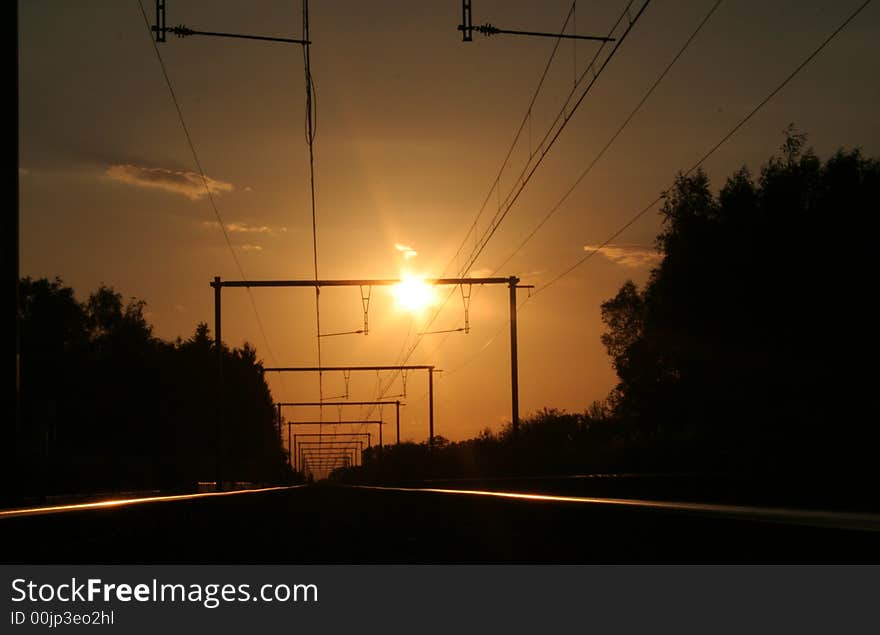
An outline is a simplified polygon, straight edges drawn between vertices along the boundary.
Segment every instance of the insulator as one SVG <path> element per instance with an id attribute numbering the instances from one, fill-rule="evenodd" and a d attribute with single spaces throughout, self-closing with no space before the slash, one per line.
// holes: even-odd
<path id="1" fill-rule="evenodd" d="M 170 29 L 174 34 L 181 38 L 195 34 L 194 31 L 183 25 L 178 25 Z"/>
<path id="2" fill-rule="evenodd" d="M 372 286 L 368 286 L 366 294 L 364 292 L 364 286 L 360 287 L 363 310 L 363 317 L 364 323 L 363 334 L 368 335 L 369 331 L 368 320 L 369 308 Z"/>

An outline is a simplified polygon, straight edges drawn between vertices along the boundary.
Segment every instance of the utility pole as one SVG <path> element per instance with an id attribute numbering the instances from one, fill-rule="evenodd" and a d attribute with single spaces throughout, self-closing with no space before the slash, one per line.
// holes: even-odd
<path id="1" fill-rule="evenodd" d="M 513 433 L 518 434 L 519 424 L 519 402 L 518 379 L 518 358 L 517 335 L 516 306 L 517 299 L 516 294 L 516 281 L 512 277 L 509 284 L 510 339 L 511 371 L 512 426 Z"/>
<path id="2" fill-rule="evenodd" d="M 519 428 L 519 399 L 518 378 L 517 313 L 517 302 L 516 289 L 521 288 L 532 289 L 534 285 L 518 285 L 518 279 L 514 277 L 510 277 L 508 282 L 509 290 L 510 339 L 511 365 L 511 396 L 512 404 L 511 408 L 512 416 L 511 421 L 513 433 L 517 435 Z"/>
<path id="3" fill-rule="evenodd" d="M 472 7 L 471 0 L 462 0 L 462 23 L 458 28 L 462 33 L 463 41 L 468 42 L 472 41 L 472 33 L 473 29 L 472 20 Z"/>
<path id="4" fill-rule="evenodd" d="M 276 434 L 280 436 L 282 429 L 282 418 L 281 405 L 279 402 L 276 406 L 276 415 L 275 419 L 276 429 Z"/>
<path id="5" fill-rule="evenodd" d="M 21 471 L 23 464 L 21 453 L 24 448 L 21 426 L 20 387 L 20 363 L 19 232 L 19 76 L 18 2 L 8 8 L 8 23 L 13 36 L 7 38 L 7 68 L 10 72 L 11 91 L 6 99 L 12 115 L 6 118 L 8 131 L 7 156 L 12 159 L 12 167 L 7 169 L 7 196 L 0 223 L 0 232 L 3 278 L 7 296 L 12 301 L 7 306 L 7 316 L 12 318 L 13 324 L 4 333 L 4 351 L 6 386 L 3 396 L 3 420 L 0 424 L 1 431 L 0 444 L 3 449 L 3 491 L 11 502 L 16 503 L 23 492 L 24 479 Z M 4 494 L 0 501 L 8 499 Z"/>
<path id="6" fill-rule="evenodd" d="M 225 419 L 224 414 L 223 353 L 221 322 L 221 288 L 219 275 L 215 280 L 215 348 L 217 364 L 217 379 L 216 383 L 217 389 L 215 399 L 217 410 L 217 420 L 215 433 L 216 455 L 216 471 L 215 475 L 217 492 L 223 490 L 224 436 Z"/>
<path id="7" fill-rule="evenodd" d="M 429 434 L 428 441 L 430 448 L 432 444 L 434 423 L 433 400 L 433 378 L 434 366 L 428 365 L 379 365 L 375 366 L 344 366 L 322 367 L 265 367 L 263 372 L 317 372 L 321 373 L 338 371 L 343 372 L 361 371 L 428 370 L 429 382 Z M 356 403 L 360 405 L 388 403 L 388 404 L 397 402 L 307 402 L 308 405 L 352 405 Z M 398 419 L 397 423 L 399 443 L 399 405 L 397 409 Z M 327 425 L 335 422 L 323 422 Z M 303 401 L 298 403 L 303 406 Z"/>
<path id="8" fill-rule="evenodd" d="M 434 431 L 434 404 L 433 375 L 434 369 L 432 366 L 428 371 L 429 397 L 429 442 L 428 440 L 429 449 L 433 449 Z"/>

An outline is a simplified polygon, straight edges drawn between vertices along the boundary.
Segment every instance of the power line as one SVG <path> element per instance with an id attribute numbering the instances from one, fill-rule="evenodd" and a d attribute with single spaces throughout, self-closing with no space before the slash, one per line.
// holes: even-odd
<path id="1" fill-rule="evenodd" d="M 443 271 L 444 275 L 457 258 L 466 244 L 471 233 L 476 231 L 477 224 L 494 190 L 499 187 L 502 174 L 509 161 L 512 154 L 527 123 L 530 123 L 532 111 L 562 39 L 558 38 L 546 63 L 544 69 L 521 122 L 516 132 L 505 157 L 470 228 L 466 234 L 461 244 L 450 262 Z M 574 1 L 559 33 L 564 32 L 572 16 L 576 2 Z"/>
<path id="2" fill-rule="evenodd" d="M 634 0 L 630 0 L 607 34 L 612 35 L 627 17 L 628 24 L 614 46 L 597 71 L 596 64 L 605 45 L 604 41 L 577 80 L 538 146 L 542 150 L 531 155 L 514 183 L 519 183 L 519 188 L 513 187 L 508 193 L 502 206 L 499 201 L 499 208 L 490 223 L 482 238 L 478 240 L 467 263 L 458 275 L 463 276 L 469 271 L 517 200 L 520 195 L 580 105 L 621 45 L 650 2 L 646 0 L 633 18 L 630 13 Z M 592 78 L 572 107 L 568 109 L 569 104 L 580 86 L 592 69 Z M 451 291 L 430 321 L 429 326 L 445 306 L 451 296 Z M 538 154 L 537 162 L 529 169 L 532 158 Z M 557 130 L 555 126 L 562 121 Z"/>
<path id="3" fill-rule="evenodd" d="M 309 153 L 310 190 L 313 250 L 313 267 L 315 280 L 319 280 L 317 237 L 317 225 L 314 156 L 314 149 L 316 114 L 313 118 L 317 103 L 313 103 L 312 79 L 310 65 L 309 25 L 308 0 L 303 0 L 303 20 L 302 24 L 304 45 L 303 49 L 306 101 L 306 134 Z M 322 366 L 322 359 L 320 305 L 320 288 L 315 285 L 316 339 L 318 368 Z M 319 400 L 323 401 L 323 373 L 318 373 Z"/>
<path id="4" fill-rule="evenodd" d="M 236 267 L 242 280 L 247 281 L 245 273 L 232 244 L 224 222 L 220 214 L 191 136 L 163 59 L 157 45 L 152 36 L 152 29 L 141 0 L 137 1 L 153 48 L 174 105 L 187 142 L 207 195 L 211 207 L 221 229 L 227 246 L 231 254 Z M 258 327 L 267 349 L 268 356 L 274 360 L 274 355 L 270 345 L 252 293 L 248 287 L 248 294 L 252 308 L 254 312 Z"/>
<path id="5" fill-rule="evenodd" d="M 645 94 L 604 146 L 561 198 L 547 213 L 519 245 L 495 270 L 494 275 L 522 250 L 522 249 L 560 208 L 577 187 L 590 172 L 632 120 L 687 49 L 721 4 L 722 0 L 717 0 L 712 7 L 681 47 L 673 58 L 657 78 Z"/>
<path id="6" fill-rule="evenodd" d="M 686 171 L 681 176 L 686 177 L 696 170 L 774 97 L 795 77 L 852 21 L 870 4 L 872 0 L 866 0 L 856 9 L 814 50 L 762 100 L 742 119 L 715 144 L 694 164 Z M 640 218 L 664 199 L 666 195 L 663 193 L 648 205 L 638 212 L 603 242 L 561 273 L 542 286 L 537 288 L 533 294 L 535 296 L 548 288 L 583 264 L 627 229 Z"/>
<path id="7" fill-rule="evenodd" d="M 652 0 L 645 0 L 634 17 L 629 17 L 628 24 L 608 55 L 596 71 L 595 66 L 604 44 L 600 48 L 587 67 L 574 87 L 539 145 L 543 149 L 538 153 L 538 158 L 529 171 L 530 162 L 526 164 L 518 179 L 519 187 L 514 187 L 505 199 L 505 208 L 498 211 L 469 258 L 459 275 L 464 276 L 473 265 L 543 161 L 590 90 L 624 41 L 631 30 Z M 566 107 L 579 86 L 592 68 L 593 76 L 570 110 L 566 113 Z M 613 34 L 628 14 L 634 0 L 630 0 L 610 30 L 609 35 Z M 428 330 L 448 302 L 454 290 L 447 295 L 441 305 L 428 322 L 424 330 Z M 417 339 L 406 359 L 410 357 L 422 339 Z M 552 133 L 561 117 L 562 124 Z"/>
<path id="8" fill-rule="evenodd" d="M 500 180 L 504 170 L 508 165 L 511 157 L 527 124 L 531 126 L 532 111 L 543 86 L 561 41 L 559 36 L 550 54 L 523 117 L 499 169 L 470 227 L 452 258 L 443 270 L 444 275 L 455 262 L 467 243 L 470 235 L 476 232 L 477 225 L 494 191 L 500 187 Z M 397 358 L 400 361 L 409 359 L 421 340 L 422 335 L 416 335 L 416 342 L 411 350 L 405 354 L 412 329 L 411 325 Z M 426 324 L 422 331 L 428 330 L 455 292 L 453 287 L 433 316 Z M 576 0 L 574 0 L 559 32 L 564 32 L 573 16 Z M 381 394 L 388 390 L 397 376 L 392 376 L 384 389 L 380 388 Z M 441 340 L 441 345 L 448 338 L 448 334 Z"/>
<path id="9" fill-rule="evenodd" d="M 699 167 L 777 94 L 808 64 L 853 20 L 869 5 L 872 0 L 867 0 L 847 17 L 841 25 L 836 29 L 800 64 L 756 106 L 726 134 L 688 170 L 682 176 L 687 176 Z M 588 261 L 624 232 L 649 211 L 665 199 L 665 192 L 638 212 L 600 244 L 594 248 L 583 257 L 542 286 L 537 289 L 519 305 L 518 310 L 522 310 L 530 300 Z M 470 363 L 490 345 L 506 328 L 506 324 L 487 341 L 479 351 L 457 367 L 446 371 L 446 376 L 451 375 Z M 717 7 L 717 2 L 708 15 L 707 19 Z"/>
<path id="10" fill-rule="evenodd" d="M 548 131 L 540 145 L 549 137 L 549 141 L 540 153 L 536 162 L 530 169 L 527 163 L 518 179 L 519 186 L 512 188 L 510 193 L 506 199 L 504 209 L 499 212 L 480 240 L 478 248 L 474 250 L 466 267 L 468 271 L 494 235 L 501 223 L 507 215 L 571 119 L 611 60 L 627 38 L 633 27 L 650 4 L 652 0 L 645 0 L 634 17 L 629 19 L 629 23 L 606 57 L 597 70 L 593 68 L 599 52 L 581 76 L 586 77 L 590 69 L 594 69 L 592 78 L 569 111 L 565 113 L 565 104 L 561 110 L 562 122 L 556 131 L 550 136 L 556 121 Z M 628 14 L 629 4 L 623 14 Z"/>
<path id="11" fill-rule="evenodd" d="M 603 43 L 573 88 L 553 123 L 545 134 L 539 146 L 543 148 L 535 164 L 529 169 L 530 162 L 526 164 L 517 180 L 519 188 L 514 187 L 505 199 L 506 208 L 498 211 L 464 267 L 459 273 L 459 277 L 463 277 L 470 269 L 514 204 L 587 95 L 622 44 L 651 1 L 645 0 L 634 16 L 629 13 L 634 0 L 630 0 L 609 32 L 609 36 L 614 33 L 624 19 L 628 17 L 628 23 L 620 37 L 616 41 L 611 51 L 601 64 L 597 71 L 596 62 L 606 43 Z M 592 69 L 594 75 L 569 111 L 566 107 L 582 82 Z M 452 289 L 421 331 L 427 331 L 439 315 L 454 293 Z M 408 361 L 420 343 L 423 335 L 418 335 L 402 362 Z M 389 388 L 394 377 L 378 396 L 380 400 Z M 553 130 L 561 118 L 562 122 L 553 134 Z M 465 242 L 470 234 L 465 236 Z"/>

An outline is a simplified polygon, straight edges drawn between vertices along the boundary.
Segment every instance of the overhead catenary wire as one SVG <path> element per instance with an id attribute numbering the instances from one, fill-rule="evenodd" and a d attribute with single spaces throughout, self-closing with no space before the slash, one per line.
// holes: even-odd
<path id="1" fill-rule="evenodd" d="M 717 0 L 712 6 L 669 63 L 660 74 L 637 104 L 593 159 L 559 200 L 546 214 L 525 238 L 503 262 L 496 267 L 492 275 L 494 275 L 515 257 L 561 207 L 598 162 L 605 154 L 651 96 L 659 85 L 682 56 L 721 4 L 722 0 Z"/>
<path id="2" fill-rule="evenodd" d="M 531 179 L 574 115 L 619 49 L 623 45 L 632 29 L 652 1 L 645 0 L 634 16 L 629 18 L 629 22 L 620 36 L 615 42 L 609 54 L 596 70 L 595 66 L 600 50 L 587 67 L 581 77 L 585 79 L 587 74 L 592 68 L 593 74 L 587 85 L 568 111 L 566 112 L 568 101 L 563 106 L 557 118 L 548 130 L 538 147 L 543 147 L 534 165 L 526 164 L 511 191 L 506 199 L 502 209 L 498 213 L 479 241 L 479 247 L 475 249 L 468 261 L 465 271 L 469 271 L 508 214 Z M 632 2 L 630 2 L 623 14 L 628 14 Z M 557 121 L 561 120 L 561 124 L 553 131 Z M 613 33 L 616 26 L 608 33 Z"/>
<path id="3" fill-rule="evenodd" d="M 589 91 L 593 84 L 598 78 L 598 73 L 595 69 L 597 60 L 608 43 L 615 40 L 609 37 L 605 39 L 596 51 L 589 63 L 585 66 L 583 71 L 578 76 L 576 68 L 573 84 L 558 112 L 534 151 L 530 148 L 528 160 L 525 164 L 519 175 L 514 181 L 514 185 L 508 192 L 502 205 L 499 190 L 498 194 L 498 208 L 489 227 L 493 225 L 502 213 L 502 209 L 507 205 L 514 193 L 517 183 L 521 183 L 526 176 L 532 159 L 550 138 L 550 145 L 555 141 L 555 137 L 551 138 L 554 129 L 561 119 L 564 125 L 578 107 L 579 102 L 570 108 L 570 103 L 578 88 L 592 70 L 593 79 L 585 92 Z M 612 35 L 623 22 L 625 17 L 629 19 L 629 27 L 632 27 L 639 16 L 633 18 L 629 12 L 635 0 L 629 0 L 625 8 L 607 34 Z M 617 48 L 617 44 L 605 62 L 607 63 Z M 475 251 L 479 246 L 479 241 L 475 238 Z M 543 158 L 544 152 L 539 157 L 539 163 Z M 646 7 L 647 3 L 642 8 Z"/>
<path id="4" fill-rule="evenodd" d="M 551 207 L 547 213 L 516 248 L 495 269 L 491 275 L 495 275 L 518 254 L 559 209 L 604 155 L 644 105 L 670 71 L 690 46 L 721 4 L 722 0 L 716 0 L 709 10 L 664 69 L 625 119 L 602 148 L 555 205 Z M 503 330 L 503 329 L 490 339 L 490 344 Z M 650 205 L 649 209 L 658 203 L 659 198 Z"/>
<path id="5" fill-rule="evenodd" d="M 867 0 L 860 5 L 833 31 L 790 73 L 762 100 L 714 144 L 709 149 L 705 154 L 686 171 L 681 174 L 687 176 L 697 169 L 769 102 L 792 80 L 844 29 L 873 1 Z M 532 299 L 587 262 L 596 254 L 622 234 L 647 213 L 665 199 L 665 193 L 661 193 L 658 197 L 641 209 L 598 245 L 577 261 L 543 285 L 539 287 L 519 304 L 517 310 L 522 311 Z M 509 319 L 479 350 L 462 363 L 446 372 L 447 376 L 454 374 L 472 362 L 490 346 L 506 329 L 509 323 Z M 708 16 L 717 8 L 713 7 Z"/>
<path id="6" fill-rule="evenodd" d="M 556 40 L 537 85 L 533 93 L 522 120 L 509 147 L 496 176 L 492 183 L 474 220 L 452 259 L 443 270 L 444 275 L 457 258 L 466 244 L 471 233 L 476 233 L 476 226 L 490 199 L 493 191 L 498 188 L 503 172 L 509 161 L 526 126 L 531 123 L 532 110 L 540 93 L 561 42 L 561 37 Z M 575 5 L 574 1 L 560 30 L 560 34 L 564 31 L 572 17 Z"/>
<path id="7" fill-rule="evenodd" d="M 680 174 L 683 178 L 695 171 L 779 93 L 786 86 L 845 28 L 873 1 L 865 0 L 834 30 L 792 71 L 738 122 L 712 146 L 689 168 Z M 658 197 L 639 211 L 607 238 L 581 258 L 545 284 L 537 288 L 531 297 L 536 296 L 582 265 L 603 248 L 609 244 L 665 198 L 666 194 L 662 193 Z"/>
<path id="8" fill-rule="evenodd" d="M 314 160 L 314 145 L 316 129 L 316 102 L 313 104 L 313 81 L 311 75 L 308 0 L 303 0 L 303 9 L 302 24 L 303 40 L 307 43 L 302 46 L 304 67 L 306 103 L 306 137 L 309 155 L 309 173 L 313 253 L 313 267 L 315 280 L 319 280 L 317 234 L 317 217 Z M 316 335 L 317 366 L 322 367 L 320 303 L 320 288 L 316 285 L 315 292 Z M 323 401 L 323 373 L 319 371 L 318 378 L 319 400 Z"/>
<path id="9" fill-rule="evenodd" d="M 629 13 L 635 0 L 630 0 L 608 33 L 610 37 L 627 18 L 628 23 L 609 53 L 597 68 L 597 63 L 606 43 L 602 43 L 575 83 L 557 114 L 538 145 L 538 150 L 530 154 L 529 160 L 525 165 L 502 203 L 482 236 L 476 242 L 475 247 L 459 275 L 464 276 L 473 266 L 541 164 L 603 72 L 643 13 L 647 8 L 651 0 L 644 1 L 634 16 Z M 569 105 L 577 90 L 592 70 L 592 77 L 573 105 Z M 537 155 L 537 161 L 532 166 L 531 159 Z"/>
<path id="10" fill-rule="evenodd" d="M 495 177 L 471 225 L 455 253 L 443 271 L 447 272 L 457 259 L 468 242 L 470 236 L 473 232 L 476 239 L 476 226 L 490 199 L 493 191 L 497 191 L 500 197 L 500 180 L 505 168 L 509 165 L 511 157 L 527 125 L 530 133 L 532 111 L 543 87 L 551 66 L 556 56 L 564 32 L 572 18 L 576 3 L 573 2 L 558 34 L 557 40 L 550 54 L 518 128 Z M 455 291 L 453 287 L 433 316 L 422 330 L 426 332 Z M 612 33 L 624 16 L 624 11 L 611 29 Z M 467 266 L 460 271 L 459 277 L 463 277 L 471 267 Z M 626 7 L 630 7 L 634 0 L 630 0 Z M 532 153 L 530 148 L 530 157 Z"/>
<path id="11" fill-rule="evenodd" d="M 144 21 L 151 44 L 159 64 L 164 79 L 173 103 L 189 149 L 203 185 L 212 210 L 220 228 L 237 270 L 242 281 L 247 281 L 246 275 L 232 243 L 216 203 L 206 175 L 196 149 L 171 80 L 158 47 L 152 36 L 152 29 L 141 0 L 138 0 L 138 5 Z M 251 290 L 247 288 L 249 300 L 253 310 L 260 333 L 266 347 L 268 358 L 275 359 Z"/>
<path id="12" fill-rule="evenodd" d="M 562 40 L 562 35 L 572 19 L 576 4 L 574 0 L 559 31 L 557 39 L 545 64 L 544 68 L 517 130 L 495 177 L 473 221 L 452 258 L 443 270 L 444 276 L 457 260 L 472 234 L 477 239 L 476 227 L 494 191 L 500 196 L 500 181 L 505 168 L 509 165 L 511 157 L 523 133 L 527 128 L 529 139 L 529 155 L 532 156 L 531 139 L 532 111 L 543 87 Z M 437 331 L 430 331 L 431 326 L 456 290 L 452 288 L 433 315 L 422 329 L 416 332 L 416 341 L 411 350 L 406 353 L 410 335 L 412 331 L 412 323 L 402 345 L 401 350 L 397 357 L 398 363 L 403 364 L 409 359 L 424 335 L 442 333 L 446 334 L 441 343 L 445 342 L 449 334 L 456 332 L 463 332 L 465 329 L 453 329 Z M 396 377 L 392 376 L 384 390 L 388 390 Z"/>
<path id="13" fill-rule="evenodd" d="M 645 0 L 633 16 L 629 12 L 635 0 L 630 0 L 609 32 L 610 37 L 625 19 L 629 19 L 621 35 L 616 40 L 608 56 L 596 67 L 604 42 L 580 77 L 582 82 L 592 70 L 592 77 L 570 108 L 565 108 L 576 91 L 577 83 L 553 123 L 545 134 L 539 146 L 543 150 L 535 153 L 538 157 L 534 165 L 527 163 L 504 202 L 476 245 L 464 267 L 459 271 L 459 277 L 464 277 L 471 268 L 516 202 L 519 196 L 525 188 L 588 94 L 651 2 L 651 0 Z M 454 293 L 453 288 L 428 321 L 422 331 L 427 332 Z M 418 335 L 403 360 L 403 364 L 412 356 L 420 343 L 423 336 Z M 390 381 L 385 390 L 390 389 Z M 470 234 L 465 236 L 465 243 Z M 562 123 L 556 127 L 561 118 Z M 452 262 L 458 257 L 456 253 Z"/>

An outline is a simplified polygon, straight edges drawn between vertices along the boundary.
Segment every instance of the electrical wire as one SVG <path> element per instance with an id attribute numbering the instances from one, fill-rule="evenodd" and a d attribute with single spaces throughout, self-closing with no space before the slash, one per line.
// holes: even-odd
<path id="1" fill-rule="evenodd" d="M 492 183 L 470 227 L 452 258 L 443 270 L 443 275 L 450 269 L 467 243 L 472 232 L 476 237 L 476 227 L 491 197 L 493 191 L 500 188 L 500 179 L 527 124 L 531 126 L 531 114 L 545 81 L 562 39 L 557 38 L 550 54 L 518 128 L 495 178 Z M 412 329 L 412 323 L 410 327 L 397 357 L 396 365 L 403 365 L 411 356 L 423 335 L 416 334 L 417 340 L 412 350 L 405 354 Z M 422 330 L 427 331 L 443 309 L 456 289 L 452 288 L 435 313 Z M 563 34 L 572 17 L 576 3 L 576 0 L 572 4 L 559 32 Z M 389 378 L 388 385 L 383 389 L 379 386 L 378 401 L 388 391 L 396 378 L 396 373 Z M 441 343 L 446 341 L 447 334 Z"/>
<path id="2" fill-rule="evenodd" d="M 630 8 L 635 0 L 630 0 L 609 32 L 610 37 L 626 17 L 630 18 L 623 32 L 616 40 L 610 52 L 596 71 L 596 63 L 603 47 L 604 42 L 582 74 L 579 82 L 573 89 L 553 123 L 545 134 L 539 147 L 543 147 L 534 165 L 530 168 L 528 162 L 517 180 L 518 186 L 514 186 L 506 198 L 503 210 L 500 208 L 470 256 L 467 263 L 458 274 L 462 278 L 469 271 L 517 200 L 583 101 L 640 18 L 652 0 L 645 0 L 634 16 L 630 16 Z M 592 78 L 570 109 L 566 108 L 578 86 L 587 76 L 591 69 L 593 73 Z M 455 291 L 454 287 L 421 330 L 428 331 Z M 416 340 L 409 350 L 403 362 L 408 360 L 421 342 L 421 336 L 417 336 Z M 552 132 L 561 118 L 562 124 Z M 390 384 L 384 390 L 390 389 Z"/>
<path id="3" fill-rule="evenodd" d="M 306 136 L 309 154 L 310 193 L 313 248 L 313 258 L 314 280 L 319 280 L 318 259 L 316 195 L 314 161 L 314 144 L 317 118 L 316 113 L 316 99 L 313 104 L 313 84 L 310 63 L 310 44 L 304 44 L 302 48 L 303 53 L 306 101 Z M 315 291 L 316 336 L 317 361 L 318 369 L 322 367 L 321 319 L 320 314 L 320 289 L 316 284 Z M 309 25 L 308 0 L 303 0 L 302 40 L 309 43 Z M 319 401 L 323 402 L 323 371 L 318 370 Z M 323 421 L 323 408 L 319 408 L 319 421 Z"/>
<path id="4" fill-rule="evenodd" d="M 204 187 L 211 207 L 224 237 L 225 241 L 242 281 L 247 282 L 247 277 L 230 239 L 226 226 L 221 216 L 188 128 L 177 96 L 160 52 L 153 38 L 149 21 L 141 0 L 137 1 L 146 27 L 149 38 L 155 53 L 163 76 L 173 102 L 182 128 L 194 162 Z M 250 287 L 246 288 L 259 330 L 266 346 L 268 356 L 274 362 L 275 358 L 270 345 Z"/>
<path id="5" fill-rule="evenodd" d="M 685 178 L 696 170 L 768 103 L 793 79 L 851 22 L 873 1 L 866 0 L 857 8 L 832 32 L 790 73 L 762 100 L 743 118 L 735 125 L 696 162 L 687 170 L 680 175 Z M 539 287 L 533 292 L 532 297 L 536 296 L 579 267 L 626 230 L 640 218 L 664 199 L 667 194 L 663 193 L 633 216 L 622 226 L 600 244 L 572 265 L 545 284 Z"/>
<path id="6" fill-rule="evenodd" d="M 531 112 L 533 108 L 557 52 L 562 37 L 558 37 L 552 50 L 523 118 L 498 172 L 470 228 L 466 233 L 457 251 L 443 271 L 447 272 L 456 260 L 469 239 L 490 198 L 493 191 L 498 190 L 500 196 L 499 181 L 504 170 L 507 166 L 514 149 L 518 142 L 527 122 L 531 122 Z M 455 291 L 453 287 L 421 331 L 428 331 Z M 416 341 L 412 346 L 407 354 L 398 358 L 398 363 L 404 363 L 412 354 L 420 342 L 422 336 L 417 336 Z M 634 0 L 630 0 L 625 9 L 612 27 L 610 32 L 614 31 L 621 22 Z M 560 34 L 564 32 L 573 14 L 575 3 L 573 3 L 560 30 Z M 459 277 L 463 277 L 471 267 L 473 263 L 469 263 L 459 272 Z M 575 86 L 566 99 L 566 104 L 571 98 Z M 558 122 L 559 114 L 550 128 Z M 598 57 L 594 57 L 588 70 Z M 549 131 L 544 135 L 544 141 L 548 137 Z M 493 217 L 493 224 L 498 216 L 496 211 L 496 217 Z M 600 47 L 599 51 L 605 46 L 604 42 Z M 402 348 L 406 348 L 407 340 Z M 586 71 L 581 77 L 585 76 Z"/>
<path id="7" fill-rule="evenodd" d="M 477 224 L 493 192 L 499 185 L 502 174 L 509 161 L 522 133 L 526 126 L 531 120 L 531 113 L 542 88 L 562 39 L 557 38 L 525 113 L 511 143 L 506 155 L 472 224 L 455 254 L 443 272 L 445 274 L 458 257 L 468 240 L 471 233 L 475 232 Z M 559 32 L 564 32 L 572 16 L 576 2 L 575 0 Z"/>
<path id="8" fill-rule="evenodd" d="M 547 222 L 561 207 L 564 203 L 607 151 L 640 110 L 669 72 L 685 52 L 720 5 L 723 0 L 717 0 L 713 5 L 673 58 L 657 78 L 635 107 L 609 139 L 604 146 L 577 178 L 571 186 L 516 248 L 491 274 L 493 276 L 521 251 Z"/>
<path id="9" fill-rule="evenodd" d="M 686 176 L 698 168 L 775 96 L 851 22 L 869 5 L 872 0 L 866 0 L 844 20 L 842 24 L 836 29 L 779 84 L 741 120 L 715 144 L 689 169 L 682 176 Z M 517 307 L 517 311 L 522 311 L 530 300 L 588 261 L 624 232 L 649 211 L 665 199 L 665 192 L 639 211 L 608 237 L 583 257 L 542 286 L 538 288 Z M 500 330 L 495 333 L 483 346 L 480 350 L 456 367 L 446 372 L 447 377 L 457 372 L 473 361 L 495 341 L 508 327 L 510 323 L 508 319 Z"/>
<path id="10" fill-rule="evenodd" d="M 601 64 L 598 69 L 594 70 L 592 78 L 569 111 L 565 113 L 565 104 L 559 112 L 563 114 L 559 128 L 550 136 L 554 126 L 549 129 L 545 139 L 549 136 L 549 140 L 541 152 L 535 164 L 530 168 L 526 165 L 517 181 L 520 185 L 513 187 L 505 202 L 504 207 L 486 230 L 479 242 L 478 248 L 473 252 L 465 269 L 466 272 L 471 268 L 510 211 L 517 200 L 571 119 L 616 53 L 623 44 L 634 26 L 650 4 L 652 0 L 645 0 L 634 17 L 630 18 L 629 23 L 619 38 L 617 38 L 611 51 Z M 594 67 L 596 56 L 582 76 L 586 77 L 587 72 Z M 541 147 L 545 143 L 542 139 Z M 626 14 L 630 5 L 627 6 Z"/>

